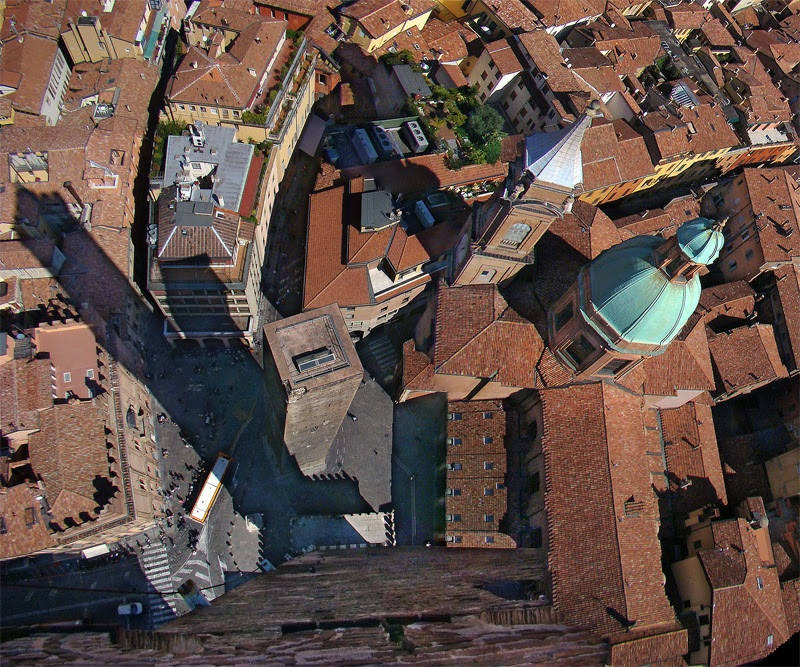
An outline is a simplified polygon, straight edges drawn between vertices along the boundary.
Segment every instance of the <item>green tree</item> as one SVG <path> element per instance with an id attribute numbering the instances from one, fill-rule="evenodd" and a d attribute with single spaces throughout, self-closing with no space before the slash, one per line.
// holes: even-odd
<path id="1" fill-rule="evenodd" d="M 483 144 L 498 136 L 503 126 L 504 121 L 498 112 L 491 107 L 487 106 L 482 106 L 469 114 L 467 121 L 467 129 L 472 139 L 477 143 Z"/>
<path id="2" fill-rule="evenodd" d="M 420 65 L 416 61 L 412 52 L 406 49 L 394 53 L 390 52 L 384 54 L 379 57 L 378 61 L 390 67 L 396 65 L 405 64 L 410 66 L 415 71 L 420 72 L 422 71 Z"/>

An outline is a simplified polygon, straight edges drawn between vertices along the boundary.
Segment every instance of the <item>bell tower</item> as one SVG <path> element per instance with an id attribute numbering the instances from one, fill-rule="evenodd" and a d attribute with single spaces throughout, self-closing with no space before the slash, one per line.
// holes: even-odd
<path id="1" fill-rule="evenodd" d="M 506 282 L 525 266 L 533 262 L 533 248 L 555 218 L 562 218 L 570 211 L 576 195 L 582 188 L 583 175 L 581 146 L 586 130 L 591 127 L 592 119 L 600 115 L 599 104 L 595 101 L 572 125 L 557 132 L 536 132 L 526 138 L 523 168 L 513 188 L 506 189 L 503 194 L 492 199 L 484 209 L 475 213 L 474 236 L 468 259 L 453 284 L 457 285 Z"/>

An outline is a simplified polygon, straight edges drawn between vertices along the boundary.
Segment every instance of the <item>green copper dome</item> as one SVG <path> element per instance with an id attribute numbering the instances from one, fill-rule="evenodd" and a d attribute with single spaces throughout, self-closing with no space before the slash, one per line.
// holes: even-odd
<path id="1" fill-rule="evenodd" d="M 699 279 L 695 276 L 688 280 L 671 282 L 665 272 L 655 265 L 655 249 L 665 242 L 660 236 L 640 236 L 625 241 L 605 251 L 581 271 L 581 308 L 586 319 L 605 339 L 609 338 L 593 320 L 598 319 L 590 313 L 593 309 L 627 344 L 626 349 L 636 348 L 637 344 L 643 346 L 642 353 L 651 355 L 660 353 L 652 350 L 652 346 L 666 347 L 682 328 L 698 305 L 701 289 Z M 588 273 L 589 282 L 586 286 L 584 272 Z M 607 340 L 612 347 L 617 347 L 612 340 Z M 585 308 L 590 302 L 592 309 Z"/>
<path id="2" fill-rule="evenodd" d="M 677 232 L 677 238 L 680 249 L 689 260 L 696 264 L 709 265 L 716 260 L 725 242 L 724 237 L 717 223 L 707 218 L 698 217 L 681 225 Z"/>

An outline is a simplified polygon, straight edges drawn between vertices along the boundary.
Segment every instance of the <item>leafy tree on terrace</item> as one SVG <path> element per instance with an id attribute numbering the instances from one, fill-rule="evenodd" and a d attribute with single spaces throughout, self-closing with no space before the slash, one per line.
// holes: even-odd
<path id="1" fill-rule="evenodd" d="M 396 65 L 406 64 L 410 66 L 413 71 L 422 72 L 420 65 L 416 61 L 413 54 L 408 49 L 404 49 L 395 53 L 389 52 L 379 56 L 378 61 L 390 67 Z"/>
<path id="2" fill-rule="evenodd" d="M 491 107 L 487 106 L 482 106 L 469 114 L 466 127 L 472 139 L 476 143 L 483 144 L 487 143 L 499 135 L 504 123 L 503 119 L 497 111 Z"/>

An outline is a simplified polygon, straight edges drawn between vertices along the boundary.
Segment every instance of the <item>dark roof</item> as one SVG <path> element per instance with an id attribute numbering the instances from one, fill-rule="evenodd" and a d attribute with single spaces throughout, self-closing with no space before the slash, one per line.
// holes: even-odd
<path id="1" fill-rule="evenodd" d="M 421 74 L 412 70 L 409 65 L 402 64 L 393 66 L 393 72 L 397 78 L 399 83 L 405 94 L 409 97 L 419 96 L 425 98 L 431 96 L 431 91 L 424 78 Z"/>

